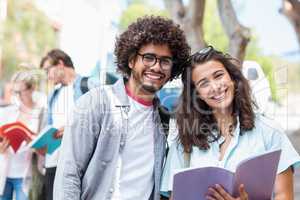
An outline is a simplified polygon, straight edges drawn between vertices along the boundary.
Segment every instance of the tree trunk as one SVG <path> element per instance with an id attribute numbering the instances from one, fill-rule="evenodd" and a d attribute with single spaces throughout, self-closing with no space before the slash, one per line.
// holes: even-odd
<path id="1" fill-rule="evenodd" d="M 292 24 L 295 30 L 297 37 L 299 45 L 300 48 L 300 1 L 296 0 L 283 0 L 283 5 L 281 9 L 280 8 L 280 12 L 284 14 L 289 20 Z"/>
<path id="2" fill-rule="evenodd" d="M 246 48 L 251 36 L 250 29 L 240 24 L 237 18 L 236 14 L 232 5 L 231 0 L 218 0 L 218 8 L 221 21 L 226 33 L 229 38 L 229 54 L 234 57 L 240 60 L 241 61 L 243 61 L 246 52 Z"/>
<path id="3" fill-rule="evenodd" d="M 189 4 L 187 9 L 183 4 L 182 0 L 164 0 L 166 6 L 170 13 L 172 18 L 175 22 L 179 24 L 186 34 L 187 40 L 192 49 L 192 53 L 201 49 L 205 47 L 206 45 L 205 40 L 204 42 L 203 25 L 203 21 L 205 6 L 205 0 L 189 0 Z"/>

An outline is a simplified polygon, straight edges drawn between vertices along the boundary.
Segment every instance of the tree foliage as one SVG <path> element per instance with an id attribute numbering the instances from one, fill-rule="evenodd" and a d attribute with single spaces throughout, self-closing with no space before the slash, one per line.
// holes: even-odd
<path id="1" fill-rule="evenodd" d="M 54 32 L 48 20 L 43 13 L 38 10 L 35 6 L 32 0 L 8 0 L 7 17 L 3 25 L 1 41 L 1 46 L 3 54 L 2 57 L 3 75 L 6 75 L 2 79 L 8 79 L 12 73 L 16 70 L 20 64 L 25 62 L 32 66 L 37 66 L 41 57 L 46 51 L 55 46 L 56 37 Z"/>
<path id="2" fill-rule="evenodd" d="M 229 41 L 222 26 L 218 13 L 216 1 L 206 1 L 205 13 L 204 18 L 204 38 L 208 45 L 211 45 L 215 47 L 215 48 L 224 52 L 227 52 L 228 50 Z"/>
<path id="3" fill-rule="evenodd" d="M 127 8 L 122 14 L 120 21 L 120 29 L 122 30 L 126 29 L 129 24 L 133 22 L 139 17 L 147 15 L 156 15 L 168 17 L 169 16 L 166 10 L 163 10 L 153 6 L 151 6 L 146 2 L 148 1 L 136 0 L 130 2 L 128 7 Z"/>

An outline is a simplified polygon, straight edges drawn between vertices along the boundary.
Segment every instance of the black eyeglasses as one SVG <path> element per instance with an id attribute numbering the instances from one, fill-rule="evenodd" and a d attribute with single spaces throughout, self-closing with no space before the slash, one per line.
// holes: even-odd
<path id="1" fill-rule="evenodd" d="M 141 54 L 137 52 L 137 56 L 138 55 L 142 57 L 142 61 L 143 63 L 146 67 L 150 67 L 154 66 L 157 62 L 159 59 L 159 62 L 161 69 L 166 71 L 172 68 L 172 67 L 174 63 L 171 57 L 157 57 L 157 55 L 150 53 Z"/>

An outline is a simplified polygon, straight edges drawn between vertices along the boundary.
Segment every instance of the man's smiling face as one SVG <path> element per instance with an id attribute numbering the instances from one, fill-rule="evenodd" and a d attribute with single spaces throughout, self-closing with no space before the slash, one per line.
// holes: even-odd
<path id="1" fill-rule="evenodd" d="M 171 73 L 173 61 L 172 60 L 172 55 L 170 50 L 167 45 L 160 45 L 148 44 L 143 46 L 142 46 L 135 58 L 130 61 L 129 66 L 132 69 L 130 79 L 133 84 L 134 82 L 135 88 L 139 90 L 138 93 L 147 95 L 149 94 L 153 94 L 162 88 L 165 83 L 169 80 Z"/>

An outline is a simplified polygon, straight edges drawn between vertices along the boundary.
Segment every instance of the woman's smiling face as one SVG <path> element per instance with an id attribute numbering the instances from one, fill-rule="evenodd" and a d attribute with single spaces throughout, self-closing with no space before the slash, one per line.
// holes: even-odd
<path id="1" fill-rule="evenodd" d="M 234 97 L 234 83 L 231 78 L 228 72 L 222 63 L 216 60 L 211 60 L 204 63 L 198 64 L 195 65 L 192 72 L 192 80 L 195 86 L 200 98 L 213 110 L 226 110 L 231 108 Z"/>

